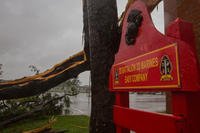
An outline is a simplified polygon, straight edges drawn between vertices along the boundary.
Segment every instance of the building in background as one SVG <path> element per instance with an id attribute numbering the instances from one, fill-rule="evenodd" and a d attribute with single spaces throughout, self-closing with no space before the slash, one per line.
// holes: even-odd
<path id="1" fill-rule="evenodd" d="M 164 5 L 165 23 L 165 27 L 172 21 L 178 17 L 190 22 L 193 23 L 194 33 L 195 31 L 195 37 L 196 45 L 198 56 L 199 62 L 200 60 L 200 0 L 164 0 Z"/>

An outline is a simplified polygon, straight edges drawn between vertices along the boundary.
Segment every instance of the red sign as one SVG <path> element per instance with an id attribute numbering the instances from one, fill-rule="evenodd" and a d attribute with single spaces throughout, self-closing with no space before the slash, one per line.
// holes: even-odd
<path id="1" fill-rule="evenodd" d="M 179 69 L 177 45 L 176 44 L 172 44 L 155 50 L 124 61 L 113 65 L 112 72 L 113 85 L 112 89 L 145 89 L 164 88 L 179 88 L 180 86 Z"/>

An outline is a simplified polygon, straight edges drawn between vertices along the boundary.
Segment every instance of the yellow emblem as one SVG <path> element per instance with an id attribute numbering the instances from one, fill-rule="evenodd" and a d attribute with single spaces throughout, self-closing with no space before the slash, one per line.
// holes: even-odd
<path id="1" fill-rule="evenodd" d="M 169 81 L 173 80 L 173 78 L 171 74 L 172 72 L 172 64 L 168 55 L 164 55 L 161 59 L 160 68 L 160 72 L 162 76 L 161 77 L 160 81 Z"/>

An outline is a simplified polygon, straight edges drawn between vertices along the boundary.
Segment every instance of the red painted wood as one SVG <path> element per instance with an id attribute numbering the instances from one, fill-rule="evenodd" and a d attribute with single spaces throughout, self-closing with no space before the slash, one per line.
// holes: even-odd
<path id="1" fill-rule="evenodd" d="M 114 67 L 112 67 L 110 75 L 109 84 L 110 91 L 114 92 L 116 95 L 116 102 L 114 108 L 114 121 L 116 125 L 116 133 L 130 133 L 129 128 L 137 132 L 135 133 L 200 133 L 200 105 L 199 107 L 200 99 L 200 69 L 196 53 L 194 37 L 191 24 L 180 19 L 178 19 L 171 23 L 167 29 L 166 36 L 157 31 L 153 24 L 150 16 L 144 3 L 139 0 L 136 0 L 130 7 L 127 12 L 123 24 L 121 40 L 119 52 L 116 55 L 114 65 L 136 57 L 138 60 L 140 56 L 153 51 L 157 49 L 165 47 L 175 43 L 178 49 L 178 63 L 179 67 L 177 67 L 179 71 L 180 83 L 179 87 L 161 88 L 137 88 L 131 87 L 126 88 L 126 86 L 116 89 L 113 82 L 114 74 Z M 173 113 L 170 115 L 141 111 L 142 110 L 129 109 L 129 91 L 172 91 L 172 107 Z M 126 20 L 129 13 L 131 9 L 138 9 L 142 11 L 143 21 L 141 26 L 139 29 L 139 33 L 136 41 L 134 45 L 130 46 L 126 45 L 125 40 L 125 35 L 127 24 Z M 140 84 L 142 84 L 147 86 L 152 83 L 145 82 Z M 159 73 L 150 73 L 153 74 L 158 74 L 155 76 L 160 76 Z M 124 66 L 129 64 L 124 63 Z M 161 54 L 165 54 L 162 51 Z M 168 54 L 169 52 L 164 51 Z"/>
<path id="2" fill-rule="evenodd" d="M 138 0 L 132 4 L 126 14 L 123 24 L 120 46 L 119 50 L 115 57 L 114 67 L 117 64 L 125 61 L 145 54 L 153 51 L 170 45 L 176 43 L 178 48 L 179 67 L 180 79 L 181 84 L 180 88 L 172 87 L 167 89 L 165 88 L 130 88 L 123 88 L 123 86 L 119 89 L 115 89 L 113 81 L 114 81 L 113 76 L 114 78 L 114 71 L 113 66 L 110 74 L 109 87 L 111 91 L 153 91 L 179 91 L 180 89 L 183 91 L 200 91 L 200 75 L 199 66 L 194 46 L 194 35 L 192 31 L 192 25 L 182 20 L 178 19 L 171 24 L 167 30 L 167 35 L 164 35 L 157 31 L 154 26 L 148 11 L 143 2 Z M 125 41 L 125 36 L 127 25 L 126 19 L 127 19 L 129 12 L 133 9 L 138 9 L 142 11 L 143 21 L 141 26 L 139 30 L 138 36 L 134 45 L 128 46 Z M 151 73 L 151 75 L 156 74 L 156 78 L 157 77 L 162 75 L 158 72 L 159 73 Z M 142 82 L 139 84 L 148 85 L 148 82 Z M 134 86 L 134 83 L 131 85 Z"/>
<path id="3" fill-rule="evenodd" d="M 172 110 L 174 115 L 180 116 L 184 117 L 184 118 L 186 121 L 184 129 L 185 132 L 183 133 L 200 133 L 200 105 L 199 107 L 200 99 L 200 92 L 173 92 L 172 95 Z"/>
<path id="4" fill-rule="evenodd" d="M 197 57 L 195 45 L 194 40 L 194 35 L 193 31 L 192 24 L 184 21 L 180 19 L 178 19 L 171 23 L 167 30 L 167 36 L 172 37 L 173 37 L 174 41 L 176 41 L 178 45 L 179 51 L 180 76 L 181 80 L 181 86 L 183 91 L 200 91 L 200 68 L 199 63 Z"/>
<path id="5" fill-rule="evenodd" d="M 115 97 L 116 95 L 116 99 L 115 102 L 116 100 L 115 105 L 116 105 L 124 107 L 129 108 L 129 92 L 124 92 L 122 93 L 116 93 Z M 118 126 L 116 126 L 116 133 L 130 133 L 130 130 L 126 128 Z"/>
<path id="6" fill-rule="evenodd" d="M 125 107 L 129 107 L 129 92 L 119 92 L 121 93 L 117 93 L 115 94 L 116 98 L 115 102 L 117 102 L 114 104 Z"/>
<path id="7" fill-rule="evenodd" d="M 184 132 L 189 133 L 200 133 L 200 129 L 199 125 L 200 121 L 200 105 L 199 107 L 200 99 L 200 93 L 199 88 L 200 80 L 199 76 L 200 74 L 199 70 L 199 65 L 197 61 L 197 57 L 195 47 L 194 39 L 194 35 L 192 31 L 192 25 L 183 21 L 179 19 L 178 19 L 170 25 L 167 31 L 167 35 L 186 42 L 185 46 L 179 48 L 179 55 L 182 57 L 180 61 L 180 69 L 182 81 L 182 90 L 193 91 L 195 92 L 179 92 L 181 91 L 176 92 L 172 92 L 172 107 L 173 113 L 174 115 L 183 116 L 186 120 Z"/>
<path id="8" fill-rule="evenodd" d="M 180 133 L 181 129 L 177 128 L 178 123 L 179 125 L 184 123 L 184 121 L 181 117 L 170 115 L 148 112 L 143 111 L 139 110 L 125 108 L 118 106 L 114 106 L 114 121 L 117 126 L 125 127 L 133 130 L 137 132 L 135 133 Z"/>

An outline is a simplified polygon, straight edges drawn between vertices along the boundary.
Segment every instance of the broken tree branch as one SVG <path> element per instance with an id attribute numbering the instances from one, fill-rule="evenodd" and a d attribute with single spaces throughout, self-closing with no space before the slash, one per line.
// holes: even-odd
<path id="1" fill-rule="evenodd" d="M 86 52 L 86 54 L 82 51 L 73 56 L 66 60 L 56 65 L 52 68 L 42 73 L 38 74 L 34 76 L 26 77 L 21 79 L 10 81 L 0 82 L 0 100 L 7 99 L 13 99 L 27 97 L 42 93 L 46 91 L 71 78 L 75 77 L 82 72 L 83 72 L 90 69 L 89 58 L 89 36 L 88 23 L 89 25 L 88 19 L 88 15 L 87 0 L 83 0 L 83 5 L 84 17 L 83 15 L 84 20 L 84 24 L 85 46 L 84 48 Z M 147 6 L 150 12 L 162 1 L 160 0 L 143 0 Z M 118 49 L 118 43 L 119 41 L 116 41 L 115 47 Z M 136 1 L 134 0 L 129 0 L 130 3 Z M 120 36 L 119 34 L 119 39 L 118 37 L 114 38 L 117 40 L 118 39 L 119 40 Z M 125 11 L 125 13 L 128 8 L 128 3 Z"/>
<path id="2" fill-rule="evenodd" d="M 40 94 L 50 89 L 67 80 L 76 77 L 82 72 L 89 70 L 89 64 L 87 60 L 86 61 L 85 53 L 82 51 L 69 58 L 62 62 L 56 65 L 52 68 L 40 74 L 11 81 L 1 82 L 0 83 L 0 100 L 10 99 L 14 99 L 27 97 L 35 95 Z"/>
<path id="3" fill-rule="evenodd" d="M 67 96 L 73 96 L 77 95 L 77 93 L 75 94 L 64 94 L 63 96 L 52 98 L 54 99 L 51 99 L 48 101 L 37 106 L 32 110 L 23 114 L 16 116 L 10 119 L 6 120 L 2 122 L 0 122 L 0 128 L 3 127 L 7 127 L 9 125 L 24 119 L 33 115 L 44 110 L 45 109 L 47 105 L 51 104 L 53 101 L 57 101 L 62 99 L 66 97 Z"/>

